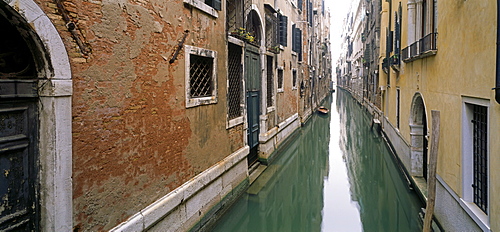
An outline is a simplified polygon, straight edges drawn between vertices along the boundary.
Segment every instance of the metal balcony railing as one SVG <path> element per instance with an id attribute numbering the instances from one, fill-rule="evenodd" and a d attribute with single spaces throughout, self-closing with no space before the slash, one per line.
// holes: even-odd
<path id="1" fill-rule="evenodd" d="M 412 58 L 418 56 L 419 54 L 418 46 L 419 44 L 420 43 L 416 42 L 410 45 L 410 58 Z"/>
<path id="2" fill-rule="evenodd" d="M 409 51 L 409 47 L 405 47 L 407 48 L 402 49 L 401 54 L 401 58 L 403 61 L 408 59 L 409 57 L 410 59 Z"/>
<path id="3" fill-rule="evenodd" d="M 425 52 L 433 51 L 437 50 L 436 41 L 437 43 L 437 33 L 430 33 L 419 40 L 420 54 L 427 53 Z"/>
<path id="4" fill-rule="evenodd" d="M 408 62 L 418 59 L 430 56 L 435 55 L 437 51 L 437 33 L 430 33 L 419 40 L 413 43 L 409 46 L 403 49 L 402 52 L 401 56 L 403 61 Z"/>

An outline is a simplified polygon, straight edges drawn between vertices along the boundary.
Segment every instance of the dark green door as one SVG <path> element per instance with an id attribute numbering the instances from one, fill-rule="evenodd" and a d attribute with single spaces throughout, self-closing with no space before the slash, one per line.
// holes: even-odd
<path id="1" fill-rule="evenodd" d="M 258 50 L 252 46 L 247 46 L 245 57 L 245 72 L 246 86 L 247 108 L 247 116 L 248 128 L 247 132 L 248 144 L 251 150 L 247 160 L 250 165 L 256 161 L 258 157 L 257 150 L 259 142 L 259 133 L 260 95 L 261 77 L 260 58 Z"/>

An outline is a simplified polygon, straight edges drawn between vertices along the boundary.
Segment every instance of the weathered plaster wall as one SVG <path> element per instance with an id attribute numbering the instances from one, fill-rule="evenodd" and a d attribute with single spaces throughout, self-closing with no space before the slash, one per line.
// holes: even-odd
<path id="1" fill-rule="evenodd" d="M 74 83 L 73 112 L 73 173 L 74 225 L 77 230 L 106 230 L 111 228 L 225 157 L 243 146 L 241 137 L 237 135 L 241 128 L 230 135 L 225 127 L 226 104 L 224 91 L 219 91 L 217 104 L 185 109 L 185 56 L 182 51 L 173 65 L 168 62 L 185 30 L 190 30 L 185 44 L 216 51 L 220 60 L 224 60 L 225 55 L 224 17 L 215 18 L 194 8 L 189 7 L 179 1 L 117 1 L 113 0 L 93 1 L 70 0 L 63 3 L 72 19 L 77 23 L 79 35 L 92 50 L 91 55 L 83 56 L 74 39 L 67 30 L 55 4 L 51 0 L 38 2 L 51 19 L 60 33 L 69 52 Z M 224 61 L 217 64 L 217 85 L 219 89 L 226 89 L 226 70 Z"/>
<path id="2" fill-rule="evenodd" d="M 491 210 L 489 215 L 491 230 L 500 228 L 498 219 L 500 205 L 495 193 L 500 187 L 498 183 L 498 173 L 493 169 L 499 161 L 494 154 L 499 148 L 498 127 L 499 106 L 494 100 L 494 91 L 490 91 L 495 84 L 496 18 L 496 1 L 489 0 L 473 3 L 465 1 L 449 2 L 445 3 L 438 1 L 437 55 L 402 64 L 399 77 L 391 73 L 391 83 L 401 88 L 400 133 L 405 141 L 410 141 L 410 129 L 408 125 L 411 115 L 412 99 L 416 93 L 422 94 L 426 110 L 428 129 L 432 128 L 431 121 L 431 110 L 439 110 L 441 114 L 440 144 L 438 158 L 438 174 L 447 185 L 450 192 L 446 195 L 440 195 L 445 199 L 450 198 L 452 193 L 456 197 L 463 198 L 462 153 L 462 115 L 463 97 L 486 99 L 490 102 L 489 114 L 490 158 L 489 206 Z M 386 113 L 392 124 L 396 126 L 396 89 L 391 87 L 387 90 L 386 101 Z M 405 27 L 407 23 L 406 1 L 403 1 L 403 27 L 402 48 L 408 47 Z M 447 224 L 453 221 L 453 217 L 447 218 L 441 215 L 440 220 L 452 220 L 443 222 Z M 445 203 L 441 206 L 459 205 Z M 382 36 L 381 45 L 385 44 Z M 445 212 L 441 208 L 438 212 Z"/>

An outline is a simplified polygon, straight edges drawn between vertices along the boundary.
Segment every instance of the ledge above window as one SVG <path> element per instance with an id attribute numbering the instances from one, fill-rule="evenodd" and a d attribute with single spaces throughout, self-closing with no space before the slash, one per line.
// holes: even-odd
<path id="1" fill-rule="evenodd" d="M 214 17 L 214 18 L 218 18 L 218 13 L 216 9 L 217 8 L 211 7 L 213 6 L 207 5 L 204 1 L 198 0 L 183 0 L 184 3 L 200 10 L 201 11 L 206 13 Z"/>

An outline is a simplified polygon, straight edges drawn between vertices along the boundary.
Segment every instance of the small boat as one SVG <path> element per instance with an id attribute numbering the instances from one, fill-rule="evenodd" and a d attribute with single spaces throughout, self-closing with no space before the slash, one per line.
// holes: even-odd
<path id="1" fill-rule="evenodd" d="M 319 113 L 324 114 L 328 114 L 329 110 L 325 107 L 324 106 L 320 106 L 317 110 Z"/>

